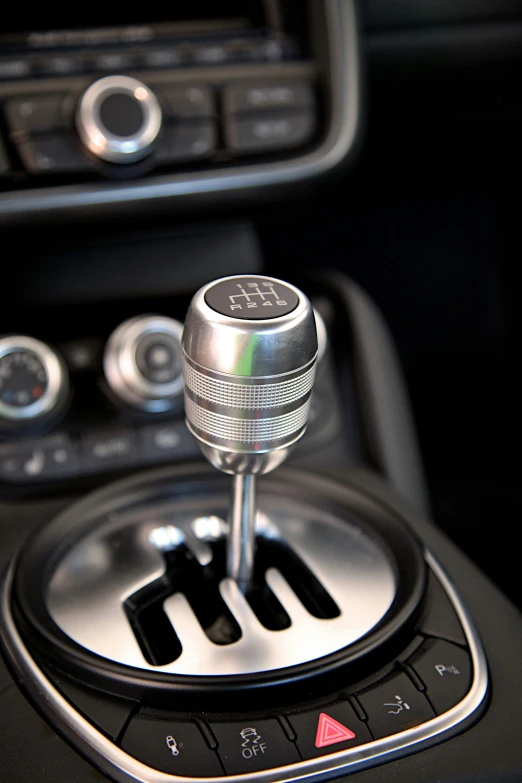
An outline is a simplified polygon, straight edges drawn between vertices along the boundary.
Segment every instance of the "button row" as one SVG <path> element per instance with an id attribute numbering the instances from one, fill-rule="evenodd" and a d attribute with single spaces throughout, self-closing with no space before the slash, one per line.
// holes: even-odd
<path id="1" fill-rule="evenodd" d="M 315 101 L 312 85 L 304 79 L 281 82 L 238 83 L 225 86 L 223 92 L 225 115 L 224 141 L 228 149 L 236 154 L 251 154 L 295 148 L 308 142 L 313 136 L 316 124 Z M 25 169 L 34 174 L 67 173 L 96 171 L 99 165 L 81 149 L 79 143 L 71 132 L 77 95 L 62 92 L 14 98 L 6 102 L 4 111 L 12 140 L 16 145 Z M 164 127 L 151 159 L 155 165 L 197 161 L 211 156 L 217 151 L 220 138 L 216 91 L 207 85 L 195 83 L 182 85 L 162 85 L 155 90 L 163 111 Z M 0 149 L 0 172 L 7 167 Z"/>
<path id="2" fill-rule="evenodd" d="M 200 722 L 183 722 L 140 713 L 131 720 L 123 738 L 122 747 L 131 755 L 153 768 L 170 774 L 209 777 L 221 774 L 221 766 L 228 775 L 246 774 L 287 765 L 355 747 L 402 732 L 430 720 L 451 708 L 465 696 L 471 684 L 471 663 L 467 652 L 453 644 L 433 639 L 427 641 L 415 654 L 409 663 L 420 680 L 418 689 L 405 672 L 396 673 L 351 699 L 341 699 L 331 704 L 279 718 L 246 719 L 242 722 L 213 722 L 206 725 Z"/>
<path id="3" fill-rule="evenodd" d="M 165 44 L 164 46 L 139 50 L 123 49 L 104 51 L 94 55 L 89 53 L 51 55 L 38 58 L 12 58 L 0 60 L 0 80 L 16 80 L 38 77 L 56 77 L 87 73 L 100 74 L 140 69 L 167 69 L 179 67 L 222 65 L 241 63 L 281 62 L 296 55 L 296 47 L 292 41 L 276 39 L 235 38 L 231 40 L 212 43 L 197 43 Z"/>
<path id="4" fill-rule="evenodd" d="M 84 475 L 149 463 L 153 464 L 163 461 L 176 461 L 196 457 L 200 453 L 184 422 L 178 422 L 149 425 L 133 430 L 127 429 L 91 434 L 79 439 L 72 439 L 66 435 L 59 435 L 28 441 L 0 445 L 0 480 L 12 483 L 23 483 L 43 481 L 59 478 L 72 478 Z"/>

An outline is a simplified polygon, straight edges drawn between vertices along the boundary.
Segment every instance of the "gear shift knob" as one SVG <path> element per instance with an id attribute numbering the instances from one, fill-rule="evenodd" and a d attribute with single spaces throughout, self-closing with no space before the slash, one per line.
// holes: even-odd
<path id="1" fill-rule="evenodd" d="M 231 542 L 236 539 L 237 547 L 229 546 L 229 574 L 244 587 L 252 569 L 255 509 L 253 476 L 265 473 L 280 465 L 305 431 L 316 366 L 318 346 L 313 308 L 306 296 L 295 287 L 272 278 L 260 276 L 233 276 L 210 283 L 198 291 L 191 302 L 185 322 L 182 342 L 185 385 L 185 408 L 187 425 L 197 439 L 204 454 L 215 467 L 236 476 L 231 523 Z M 240 542 L 249 563 L 240 568 L 238 550 Z M 234 523 L 244 531 L 234 536 Z"/>

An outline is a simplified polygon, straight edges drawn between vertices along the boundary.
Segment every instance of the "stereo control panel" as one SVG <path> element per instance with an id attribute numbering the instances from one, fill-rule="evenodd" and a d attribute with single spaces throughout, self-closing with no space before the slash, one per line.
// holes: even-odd
<path id="1" fill-rule="evenodd" d="M 346 34 L 356 36 L 355 15 L 350 1 L 323 0 L 296 6 L 286 1 L 225 3 L 220 12 L 209 4 L 194 2 L 194 15 L 167 22 L 87 26 L 63 29 L 65 22 L 57 19 L 57 29 L 9 30 L 0 36 L 0 213 L 54 212 L 56 209 L 106 205 L 107 208 L 143 199 L 185 196 L 287 183 L 319 174 L 338 164 L 351 150 L 358 122 L 357 46 L 346 46 Z M 339 57 L 353 58 L 348 70 Z M 209 20 L 204 14 L 230 13 Z"/>

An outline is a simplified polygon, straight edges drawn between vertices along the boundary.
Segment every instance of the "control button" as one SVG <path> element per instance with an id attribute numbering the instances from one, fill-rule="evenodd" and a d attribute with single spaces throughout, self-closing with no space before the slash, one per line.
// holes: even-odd
<path id="1" fill-rule="evenodd" d="M 228 125 L 228 138 L 230 147 L 234 150 L 240 152 L 258 152 L 291 148 L 296 147 L 306 142 L 311 138 L 315 128 L 315 116 L 312 110 L 295 114 L 280 113 L 264 114 L 258 117 L 244 118 L 230 118 Z"/>
<path id="2" fill-rule="evenodd" d="M 84 71 L 85 67 L 85 63 L 84 58 L 64 55 L 58 55 L 56 56 L 46 57 L 38 63 L 38 71 L 40 75 L 49 76 L 66 76 L 76 74 Z"/>
<path id="3" fill-rule="evenodd" d="M 455 610 L 446 592 L 434 574 L 430 571 L 427 593 L 426 610 L 420 625 L 420 629 L 425 635 L 439 637 L 458 644 L 465 646 L 467 642 L 464 632 Z"/>
<path id="4" fill-rule="evenodd" d="M 27 442 L 5 444 L 0 447 L 0 479 L 15 483 L 37 481 L 44 481 L 52 478 L 69 477 L 75 475 L 78 470 L 77 454 L 68 436 L 55 436 L 51 438 Z"/>
<path id="5" fill-rule="evenodd" d="M 130 52 L 104 52 L 99 54 L 91 60 L 93 68 L 99 71 L 103 71 L 111 73 L 117 72 L 131 68 L 136 65 L 136 57 Z"/>
<path id="6" fill-rule="evenodd" d="M 0 60 L 0 80 L 25 78 L 32 75 L 32 69 L 29 61 L 22 59 L 8 59 L 4 60 Z"/>
<path id="7" fill-rule="evenodd" d="M 211 723 L 211 729 L 218 742 L 218 752 L 227 773 L 232 775 L 241 774 L 287 765 L 300 761 L 300 757 L 294 744 L 288 740 L 279 722 L 273 718 L 268 720 L 257 720 L 240 723 Z"/>
<path id="8" fill-rule="evenodd" d="M 164 129 L 162 140 L 155 153 L 155 159 L 158 164 L 163 164 L 193 160 L 207 157 L 215 150 L 217 143 L 216 125 L 211 120 L 202 122 L 181 124 Z"/>
<path id="9" fill-rule="evenodd" d="M 0 177 L 7 173 L 9 170 L 9 163 L 5 149 L 2 142 L 0 137 Z"/>
<path id="10" fill-rule="evenodd" d="M 99 470 L 107 466 L 114 468 L 136 462 L 140 456 L 136 436 L 131 430 L 122 430 L 117 432 L 93 434 L 84 437 L 82 441 L 83 449 L 88 466 Z"/>
<path id="11" fill-rule="evenodd" d="M 279 39 L 264 39 L 235 39 L 230 42 L 229 47 L 232 56 L 235 61 L 240 60 L 250 62 L 269 62 L 276 63 L 296 54 L 296 48 L 293 42 Z"/>
<path id="12" fill-rule="evenodd" d="M 314 101 L 314 95 L 312 86 L 309 82 L 302 80 L 268 83 L 262 82 L 229 85 L 225 90 L 225 102 L 226 110 L 232 114 L 264 110 L 285 109 L 296 109 L 305 108 L 312 105 Z"/>
<path id="13" fill-rule="evenodd" d="M 468 654 L 460 648 L 447 642 L 436 640 L 428 640 L 422 646 L 408 662 L 427 687 L 427 695 L 437 713 L 441 714 L 452 708 L 464 698 L 471 686 L 471 662 Z"/>
<path id="14" fill-rule="evenodd" d="M 351 748 L 372 741 L 372 737 L 366 725 L 358 719 L 356 714 L 348 702 L 339 702 L 327 707 L 289 716 L 289 720 L 297 736 L 297 746 L 303 758 L 308 759 Z"/>
<path id="15" fill-rule="evenodd" d="M 232 59 L 230 50 L 226 44 L 220 44 L 210 44 L 196 45 L 191 48 L 189 57 L 194 64 L 201 65 L 218 65 L 226 63 Z"/>
<path id="16" fill-rule="evenodd" d="M 154 49 L 142 52 L 140 56 L 143 65 L 147 68 L 170 68 L 180 65 L 182 61 L 182 51 L 180 47 L 172 47 L 167 49 Z"/>
<path id="17" fill-rule="evenodd" d="M 368 725 L 375 739 L 379 739 L 406 730 L 433 718 L 435 714 L 423 693 L 419 692 L 405 674 L 398 674 L 358 696 L 357 697 L 368 717 Z"/>
<path id="18" fill-rule="evenodd" d="M 43 174 L 91 171 L 96 167 L 65 134 L 53 134 L 40 137 L 34 137 L 29 141 L 19 144 L 18 150 L 26 169 L 32 173 Z"/>
<path id="19" fill-rule="evenodd" d="M 158 96 L 163 99 L 164 113 L 166 117 L 176 117 L 184 119 L 195 117 L 208 117 L 213 115 L 215 110 L 215 104 L 213 91 L 208 86 L 194 85 L 188 85 L 184 86 L 169 86 L 161 88 L 158 92 Z"/>
<path id="20" fill-rule="evenodd" d="M 199 449 L 193 437 L 189 432 L 184 422 L 175 422 L 146 426 L 141 428 L 142 446 L 145 457 L 153 461 L 170 460 L 178 460 L 199 455 Z"/>
<path id="21" fill-rule="evenodd" d="M 222 769 L 216 754 L 207 745 L 197 726 L 193 723 L 173 721 L 139 715 L 132 719 L 123 737 L 122 746 L 123 750 L 149 766 L 159 771 L 174 775 L 197 777 L 214 777 L 222 775 Z"/>
<path id="22" fill-rule="evenodd" d="M 120 164 L 131 163 L 142 159 L 150 153 L 160 131 L 162 122 L 162 112 L 155 95 L 143 82 L 128 76 L 119 75 L 101 78 L 91 84 L 82 96 L 79 102 L 76 115 L 76 122 L 79 135 L 84 145 L 92 154 L 105 161 Z"/>
<path id="23" fill-rule="evenodd" d="M 56 94 L 44 97 L 30 97 L 19 99 L 13 99 L 7 102 L 5 111 L 8 124 L 12 133 L 28 133 L 49 131 L 66 126 L 68 119 L 63 111 L 65 94 Z"/>

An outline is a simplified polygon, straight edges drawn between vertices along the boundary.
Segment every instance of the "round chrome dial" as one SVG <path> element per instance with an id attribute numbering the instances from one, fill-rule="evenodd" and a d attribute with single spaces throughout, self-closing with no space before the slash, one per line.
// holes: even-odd
<path id="1" fill-rule="evenodd" d="M 164 412 L 174 407 L 183 390 L 183 382 L 181 358 L 181 337 L 183 329 L 182 324 L 173 319 L 157 315 L 137 316 L 124 322 L 112 333 L 107 343 L 104 355 L 104 369 L 106 380 L 113 393 L 122 401 L 136 408 L 149 412 Z"/>
<path id="2" fill-rule="evenodd" d="M 162 115 L 159 103 L 154 93 L 143 82 L 128 76 L 116 75 L 102 78 L 91 84 L 79 101 L 76 116 L 76 123 L 80 139 L 88 150 L 97 157 L 108 162 L 124 164 L 140 160 L 150 153 L 161 129 Z"/>
<path id="3" fill-rule="evenodd" d="M 67 371 L 63 362 L 55 351 L 43 342 L 30 337 L 19 335 L 0 337 L 0 424 L 13 426 L 42 418 L 58 410 L 67 398 L 69 387 Z"/>

